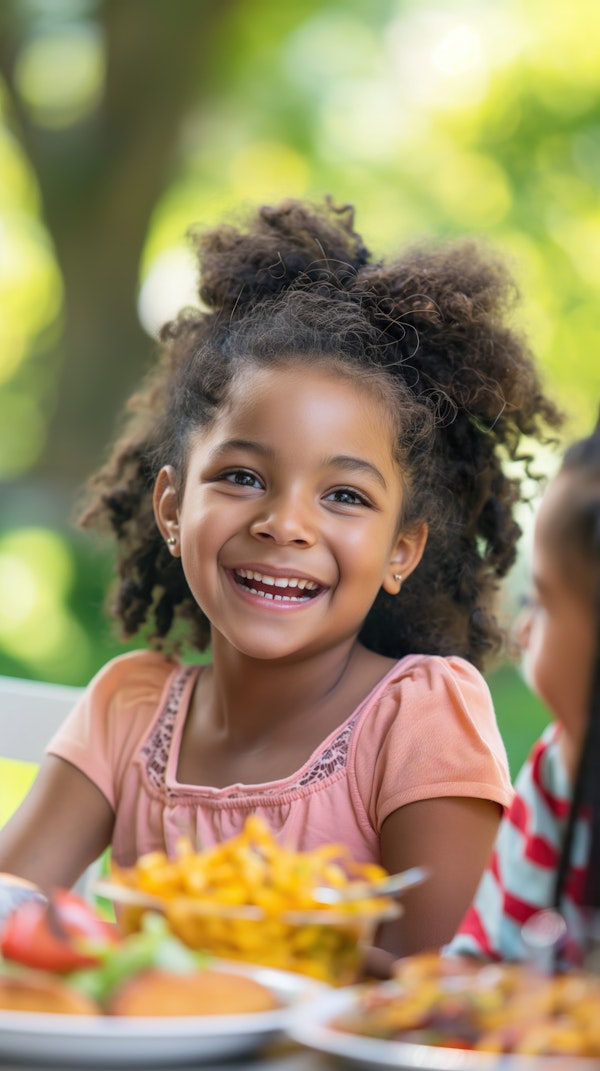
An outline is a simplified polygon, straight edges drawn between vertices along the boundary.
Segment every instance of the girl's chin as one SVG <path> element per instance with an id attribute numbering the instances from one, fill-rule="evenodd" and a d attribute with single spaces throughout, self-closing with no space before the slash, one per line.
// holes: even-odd
<path id="1" fill-rule="evenodd" d="M 275 661 L 288 658 L 294 658 L 297 654 L 299 645 L 301 649 L 303 644 L 282 643 L 280 636 L 261 636 L 255 635 L 249 639 L 246 635 L 240 636 L 231 630 L 220 634 L 224 643 L 224 649 L 228 648 L 243 658 L 259 662 Z"/>

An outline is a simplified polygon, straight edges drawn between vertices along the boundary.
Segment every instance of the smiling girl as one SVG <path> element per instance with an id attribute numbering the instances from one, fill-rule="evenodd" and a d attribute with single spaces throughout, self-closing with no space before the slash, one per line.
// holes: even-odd
<path id="1" fill-rule="evenodd" d="M 448 940 L 473 895 L 511 791 L 505 753 L 481 669 L 502 643 L 493 608 L 497 584 L 513 562 L 519 531 L 512 512 L 521 495 L 520 476 L 503 472 L 503 459 L 518 460 L 522 437 L 543 439 L 562 419 L 544 393 L 525 344 L 502 320 L 512 285 L 502 269 L 470 243 L 410 251 L 388 265 L 372 260 L 354 229 L 352 209 L 314 208 L 292 201 L 259 211 L 246 230 L 224 226 L 198 237 L 201 309 L 186 310 L 164 328 L 158 368 L 131 402 L 129 423 L 106 465 L 93 480 L 84 525 L 109 527 L 117 539 L 119 580 L 113 609 L 128 638 L 143 628 L 151 649 L 125 654 L 104 666 L 51 744 L 32 792 L 0 835 L 0 867 L 45 886 L 70 883 L 108 843 L 123 866 L 152 849 L 172 851 L 182 831 L 208 846 L 239 831 L 249 814 L 260 814 L 283 844 L 302 850 L 342 840 L 358 860 L 379 862 L 392 872 L 420 863 L 430 869 L 430 880 L 405 896 L 405 914 L 381 939 L 397 955 Z M 199 665 L 192 655 L 210 648 L 210 665 Z"/>

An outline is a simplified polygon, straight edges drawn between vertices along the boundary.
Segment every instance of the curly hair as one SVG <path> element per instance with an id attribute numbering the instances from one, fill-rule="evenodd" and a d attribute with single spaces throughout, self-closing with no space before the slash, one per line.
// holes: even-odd
<path id="1" fill-rule="evenodd" d="M 546 395 L 527 344 L 507 322 L 517 289 L 502 263 L 472 240 L 412 248 L 388 263 L 373 259 L 355 230 L 353 206 L 312 206 L 290 199 L 278 205 L 261 207 L 245 225 L 225 225 L 191 236 L 200 263 L 199 308 L 185 309 L 161 330 L 158 366 L 130 402 L 125 428 L 105 466 L 89 481 L 90 500 L 80 522 L 112 530 L 118 546 L 118 581 L 113 610 L 127 638 L 144 628 L 152 646 L 176 645 L 177 625 L 200 651 L 210 643 L 210 626 L 188 589 L 179 560 L 170 555 L 154 521 L 151 491 L 162 464 L 172 464 L 183 481 L 191 431 L 209 424 L 236 376 L 248 367 L 294 361 L 331 365 L 341 374 L 369 382 L 390 407 L 396 432 L 395 453 L 405 484 L 404 525 L 427 521 L 429 535 L 422 561 L 403 586 L 401 599 L 379 592 L 359 637 L 368 648 L 397 659 L 410 652 L 462 655 L 478 666 L 502 646 L 502 632 L 493 612 L 498 583 L 514 561 L 520 530 L 513 514 L 529 477 L 531 441 L 547 442 L 562 423 L 562 414 Z"/>

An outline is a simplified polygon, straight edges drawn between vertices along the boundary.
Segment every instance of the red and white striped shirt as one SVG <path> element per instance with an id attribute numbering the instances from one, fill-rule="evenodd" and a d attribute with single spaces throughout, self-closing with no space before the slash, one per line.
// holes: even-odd
<path id="1" fill-rule="evenodd" d="M 493 852 L 474 899 L 455 936 L 443 953 L 450 955 L 471 955 L 496 960 L 521 960 L 526 956 L 520 929 L 533 913 L 552 906 L 556 875 L 570 807 L 571 787 L 558 744 L 559 724 L 551 723 L 537 741 L 516 780 L 514 801 L 502 820 Z M 561 957 L 565 964 L 582 964 L 584 937 L 588 931 L 588 914 L 582 906 L 586 867 L 589 851 L 589 826 L 586 820 L 579 820 L 575 829 L 571 864 L 560 909 L 566 922 L 569 938 Z"/>

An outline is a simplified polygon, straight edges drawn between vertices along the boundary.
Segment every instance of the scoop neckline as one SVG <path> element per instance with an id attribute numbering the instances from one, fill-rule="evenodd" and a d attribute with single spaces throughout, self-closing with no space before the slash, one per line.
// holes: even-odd
<path id="1" fill-rule="evenodd" d="M 179 699 L 165 772 L 165 786 L 173 790 L 194 792 L 200 790 L 205 794 L 224 795 L 242 792 L 255 795 L 266 789 L 273 791 L 279 786 L 284 790 L 294 783 L 313 766 L 318 759 L 363 711 L 364 707 L 375 701 L 388 684 L 390 678 L 397 674 L 399 666 L 411 660 L 421 660 L 423 655 L 409 654 L 396 661 L 346 718 L 323 739 L 311 753 L 303 764 L 286 777 L 258 783 L 248 783 L 239 782 L 217 787 L 180 781 L 176 776 L 179 763 L 181 741 L 187 718 L 193 690 L 206 666 L 202 664 L 194 666 L 182 666 L 172 677 L 161 708 L 161 717 L 164 712 L 179 672 L 193 668 L 196 672 L 190 673 Z M 181 716 L 183 704 L 185 704 L 185 716 Z"/>

